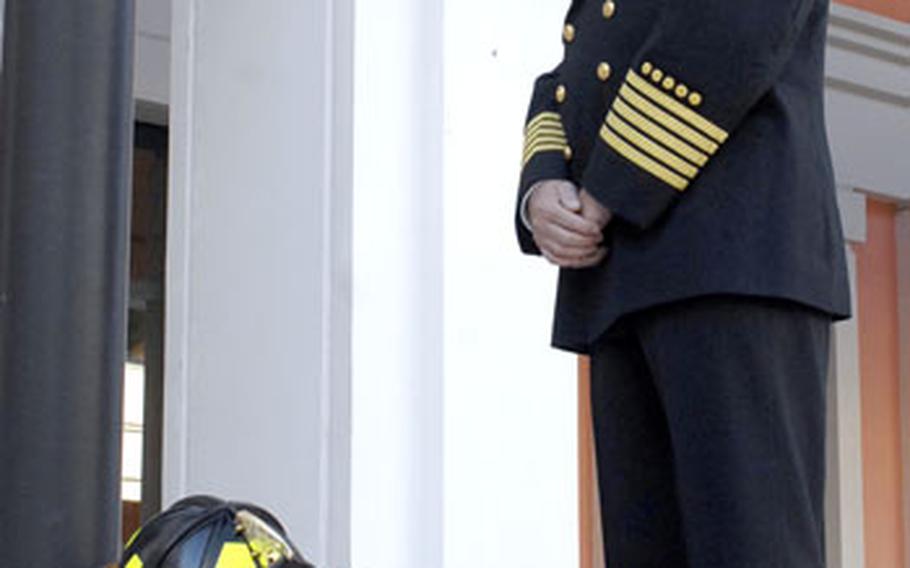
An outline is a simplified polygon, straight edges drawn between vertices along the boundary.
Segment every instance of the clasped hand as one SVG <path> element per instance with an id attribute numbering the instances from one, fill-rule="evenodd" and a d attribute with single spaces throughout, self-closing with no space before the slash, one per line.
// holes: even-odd
<path id="1" fill-rule="evenodd" d="M 536 185 L 528 203 L 528 220 L 532 228 L 534 241 L 546 259 L 558 266 L 565 268 L 584 268 L 597 265 L 607 257 L 608 250 L 603 244 L 603 231 L 612 218 L 612 213 L 598 202 L 584 189 L 580 191 L 573 183 L 563 180 L 545 180 Z"/>

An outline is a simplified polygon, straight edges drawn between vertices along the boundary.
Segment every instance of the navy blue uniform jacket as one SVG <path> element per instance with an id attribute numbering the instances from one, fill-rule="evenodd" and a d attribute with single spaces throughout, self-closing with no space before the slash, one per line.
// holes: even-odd
<path id="1" fill-rule="evenodd" d="M 564 58 L 556 67 L 536 79 L 525 128 L 525 144 L 515 221 L 521 250 L 529 254 L 540 254 L 519 212 L 527 190 L 542 179 L 566 179 L 585 189 L 615 214 L 605 233 L 610 255 L 596 268 L 560 270 L 552 343 L 556 347 L 584 353 L 615 319 L 627 312 L 704 294 L 733 293 L 785 298 L 820 308 L 837 320 L 849 317 L 851 308 L 843 238 L 824 117 L 824 53 L 829 0 L 573 0 L 563 28 Z"/>

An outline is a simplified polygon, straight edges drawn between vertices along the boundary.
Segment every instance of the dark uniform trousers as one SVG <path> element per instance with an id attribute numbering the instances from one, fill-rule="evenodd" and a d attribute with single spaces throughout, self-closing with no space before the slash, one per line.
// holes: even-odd
<path id="1" fill-rule="evenodd" d="M 825 393 L 831 320 L 829 314 L 789 300 L 738 295 L 710 295 L 623 315 L 593 347 L 591 388 L 604 544 L 608 568 L 819 568 L 825 565 L 823 502 L 824 485 Z"/>

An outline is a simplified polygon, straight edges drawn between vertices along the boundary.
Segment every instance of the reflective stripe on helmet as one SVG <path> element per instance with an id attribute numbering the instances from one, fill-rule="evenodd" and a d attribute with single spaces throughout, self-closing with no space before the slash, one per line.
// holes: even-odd
<path id="1" fill-rule="evenodd" d="M 228 542 L 223 545 L 217 562 L 214 568 L 257 568 L 257 567 L 246 544 L 241 542 Z"/>
<path id="2" fill-rule="evenodd" d="M 138 536 L 141 530 L 141 528 L 135 530 L 129 539 L 124 546 L 124 549 L 128 549 L 131 546 Z"/>

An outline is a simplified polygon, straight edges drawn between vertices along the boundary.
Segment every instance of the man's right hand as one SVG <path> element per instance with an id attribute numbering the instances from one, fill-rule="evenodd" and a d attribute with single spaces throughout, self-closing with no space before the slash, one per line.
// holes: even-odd
<path id="1" fill-rule="evenodd" d="M 606 257 L 607 249 L 601 245 L 603 237 L 602 228 L 593 220 L 585 218 L 582 214 L 582 205 L 577 187 L 570 182 L 563 180 L 547 180 L 537 183 L 528 203 L 528 219 L 531 225 L 535 243 L 547 259 L 552 263 L 564 268 L 584 268 L 599 264 Z"/>

